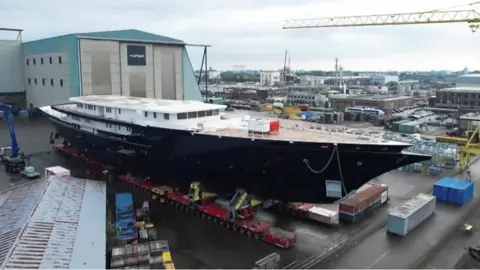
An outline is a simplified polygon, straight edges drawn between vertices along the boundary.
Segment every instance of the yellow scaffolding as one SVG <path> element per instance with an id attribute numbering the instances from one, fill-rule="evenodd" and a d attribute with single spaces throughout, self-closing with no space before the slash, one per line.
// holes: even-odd
<path id="1" fill-rule="evenodd" d="M 477 125 L 477 126 L 474 132 L 470 136 L 465 144 L 460 150 L 460 156 L 459 171 L 462 172 L 470 166 L 471 160 L 473 156 L 480 155 L 480 143 L 472 143 L 472 142 L 474 138 L 479 136 L 480 132 L 480 125 Z"/>

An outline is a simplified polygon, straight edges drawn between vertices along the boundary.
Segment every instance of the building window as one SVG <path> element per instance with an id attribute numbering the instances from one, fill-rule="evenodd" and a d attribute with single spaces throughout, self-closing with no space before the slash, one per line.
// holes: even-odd
<path id="1" fill-rule="evenodd" d="M 62 57 L 60 56 L 59 55 L 58 60 L 59 64 L 62 64 Z"/>
<path id="2" fill-rule="evenodd" d="M 33 60 L 33 65 L 36 65 L 36 61 L 34 57 Z"/>
<path id="3" fill-rule="evenodd" d="M 148 112 L 146 110 L 144 113 L 145 118 L 146 117 L 148 117 Z"/>
<path id="4" fill-rule="evenodd" d="M 42 60 L 40 61 L 42 66 L 44 64 L 44 60 L 43 57 L 39 60 Z"/>
<path id="5" fill-rule="evenodd" d="M 62 88 L 64 84 L 64 80 L 62 79 L 60 79 L 60 85 Z"/>
<path id="6" fill-rule="evenodd" d="M 108 108 L 105 108 L 107 113 L 112 113 L 112 108 L 106 107 Z"/>
<path id="7" fill-rule="evenodd" d="M 169 114 L 164 114 L 164 120 L 169 120 Z"/>
<path id="8" fill-rule="evenodd" d="M 34 79 L 34 84 L 37 85 L 37 78 Z"/>
<path id="9" fill-rule="evenodd" d="M 51 85 L 52 86 L 54 86 L 54 79 L 50 79 Z"/>
<path id="10" fill-rule="evenodd" d="M 28 84 L 31 84 L 31 78 L 28 78 Z"/>
<path id="11" fill-rule="evenodd" d="M 157 113 L 155 112 L 153 112 L 153 117 L 156 118 L 157 118 Z"/>
<path id="12" fill-rule="evenodd" d="M 45 86 L 45 83 L 46 79 L 44 77 L 42 80 L 42 85 Z"/>
<path id="13" fill-rule="evenodd" d="M 52 57 L 49 57 L 49 63 L 52 64 Z"/>
<path id="14" fill-rule="evenodd" d="M 26 63 L 28 67 L 30 63 L 28 58 L 27 60 L 26 58 Z"/>
<path id="15" fill-rule="evenodd" d="M 197 118 L 197 112 L 188 112 L 188 117 L 189 119 L 193 118 Z"/>

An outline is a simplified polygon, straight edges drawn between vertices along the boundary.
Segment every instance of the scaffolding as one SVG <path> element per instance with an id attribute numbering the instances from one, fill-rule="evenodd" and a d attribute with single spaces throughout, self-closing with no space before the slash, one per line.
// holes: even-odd
<path id="1" fill-rule="evenodd" d="M 390 134 L 385 134 L 384 138 L 389 140 L 405 142 L 412 144 L 413 145 L 403 150 L 406 152 L 421 154 L 431 155 L 433 159 L 412 164 L 398 168 L 398 170 L 419 173 L 425 175 L 438 175 L 444 170 L 449 170 L 455 168 L 460 159 L 459 155 L 460 151 L 458 145 L 454 144 L 417 139 L 410 137 L 406 137 Z"/>

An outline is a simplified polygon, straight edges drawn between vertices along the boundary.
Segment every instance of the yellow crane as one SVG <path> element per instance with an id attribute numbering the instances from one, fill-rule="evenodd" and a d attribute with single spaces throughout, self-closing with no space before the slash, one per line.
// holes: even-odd
<path id="1" fill-rule="evenodd" d="M 480 14 L 475 10 L 439 10 L 441 9 L 423 12 L 405 13 L 380 14 L 374 15 L 348 16 L 326 17 L 318 18 L 298 19 L 286 20 L 282 28 L 289 29 L 325 28 L 340 27 L 380 26 L 393 25 L 433 24 L 452 23 L 468 23 L 471 30 L 474 32 L 480 28 Z M 472 6 L 480 3 L 480 1 L 476 1 L 466 5 L 468 6 Z M 447 8 L 449 9 L 456 8 L 461 6 Z"/>
<path id="2" fill-rule="evenodd" d="M 380 26 L 428 24 L 459 23 L 467 23 L 474 34 L 480 27 L 480 13 L 473 9 L 461 10 L 446 10 L 466 6 L 472 6 L 480 3 L 480 1 L 476 1 L 465 5 L 423 12 L 382 14 L 354 16 L 344 16 L 298 19 L 286 20 L 282 28 L 287 29 L 327 28 L 340 27 Z M 468 139 L 456 138 L 456 143 L 463 142 L 465 145 L 461 148 L 460 153 L 459 171 L 463 171 L 467 169 L 471 162 L 472 156 L 480 155 L 480 143 L 473 143 L 473 139 L 480 134 L 480 123 Z"/>

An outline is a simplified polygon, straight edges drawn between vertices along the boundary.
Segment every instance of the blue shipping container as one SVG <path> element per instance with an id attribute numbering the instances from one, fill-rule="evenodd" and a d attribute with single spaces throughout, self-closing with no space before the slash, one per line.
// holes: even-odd
<path id="1" fill-rule="evenodd" d="M 118 193 L 115 200 L 116 208 L 116 217 L 117 239 L 120 240 L 128 240 L 137 238 L 136 222 L 133 207 L 133 199 L 131 193 Z"/>
<path id="2" fill-rule="evenodd" d="M 474 187 L 473 183 L 470 182 L 457 180 L 450 188 L 448 195 L 448 201 L 455 204 L 460 205 L 462 205 L 469 201 L 473 196 L 474 192 Z"/>
<path id="3" fill-rule="evenodd" d="M 435 183 L 433 190 L 433 195 L 438 199 L 436 200 L 445 201 L 449 201 L 448 196 L 449 191 L 451 186 L 455 184 L 457 180 L 450 178 L 444 178 Z"/>

